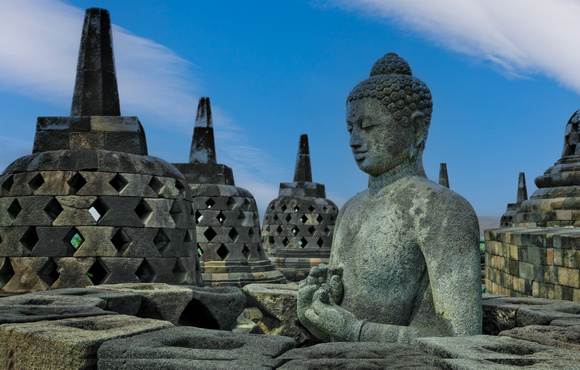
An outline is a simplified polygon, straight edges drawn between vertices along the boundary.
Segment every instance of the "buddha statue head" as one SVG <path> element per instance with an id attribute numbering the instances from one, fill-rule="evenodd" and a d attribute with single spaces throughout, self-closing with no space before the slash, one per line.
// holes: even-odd
<path id="1" fill-rule="evenodd" d="M 411 69 L 406 61 L 394 53 L 388 53 L 374 64 L 369 78 L 358 84 L 350 93 L 347 99 L 347 128 L 350 134 L 350 143 L 355 161 L 361 170 L 372 176 L 378 176 L 405 163 L 410 164 L 415 163 L 422 164 L 421 158 L 428 132 L 432 110 L 431 94 L 425 83 L 412 75 Z"/>

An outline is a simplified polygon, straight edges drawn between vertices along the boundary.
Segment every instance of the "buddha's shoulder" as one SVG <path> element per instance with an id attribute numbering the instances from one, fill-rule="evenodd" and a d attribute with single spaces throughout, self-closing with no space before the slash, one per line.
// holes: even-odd
<path id="1" fill-rule="evenodd" d="M 404 197 L 416 207 L 427 208 L 433 211 L 441 211 L 445 210 L 467 212 L 475 214 L 472 207 L 466 199 L 457 193 L 450 189 L 434 182 L 424 177 L 410 176 L 400 180 L 383 189 L 378 195 L 382 197 L 388 196 L 399 198 Z"/>

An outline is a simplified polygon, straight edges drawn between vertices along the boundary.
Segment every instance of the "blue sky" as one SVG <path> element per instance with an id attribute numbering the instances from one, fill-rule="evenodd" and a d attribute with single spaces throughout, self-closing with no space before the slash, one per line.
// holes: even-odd
<path id="1" fill-rule="evenodd" d="M 445 0 L 368 0 L 222 1 L 4 0 L 0 21 L 0 167 L 4 168 L 12 161 L 31 152 L 37 116 L 69 115 L 84 8 L 99 7 L 109 9 L 114 27 L 114 41 L 122 115 L 137 115 L 146 131 L 150 154 L 172 162 L 187 162 L 198 97 L 209 96 L 212 102 L 218 161 L 232 167 L 237 184 L 253 192 L 262 213 L 268 202 L 277 196 L 278 183 L 292 181 L 299 135 L 309 134 L 314 181 L 326 184 L 327 196 L 339 205 L 366 187 L 367 177 L 356 166 L 349 148 L 345 120 L 345 100 L 352 87 L 367 77 L 374 62 L 388 52 L 396 52 L 408 61 L 415 76 L 428 83 L 434 99 L 434 111 L 423 161 L 428 177 L 437 182 L 440 162 L 447 162 L 451 188 L 469 200 L 479 215 L 500 217 L 508 202 L 515 202 L 518 172 L 526 172 L 529 195 L 536 189 L 532 182 L 561 156 L 564 127 L 570 116 L 580 107 L 580 50 L 575 48 L 580 31 L 580 4 L 566 0 Z"/>

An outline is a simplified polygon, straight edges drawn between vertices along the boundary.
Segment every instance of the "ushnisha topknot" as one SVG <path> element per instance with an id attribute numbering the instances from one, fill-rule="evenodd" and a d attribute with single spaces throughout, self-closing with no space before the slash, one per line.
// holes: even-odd
<path id="1" fill-rule="evenodd" d="M 347 103 L 367 97 L 378 99 L 382 101 L 393 115 L 394 119 L 403 124 L 407 124 L 410 122 L 412 113 L 418 111 L 424 114 L 425 139 L 431 117 L 433 105 L 430 90 L 424 82 L 417 78 L 412 76 L 412 72 L 409 65 L 405 60 L 394 53 L 388 53 L 378 60 L 374 65 L 370 74 L 371 77 L 361 82 L 352 90 L 347 99 Z"/>

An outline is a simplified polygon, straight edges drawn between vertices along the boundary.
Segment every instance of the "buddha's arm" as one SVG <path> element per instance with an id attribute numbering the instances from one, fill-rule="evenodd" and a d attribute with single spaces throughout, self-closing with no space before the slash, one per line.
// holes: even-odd
<path id="1" fill-rule="evenodd" d="M 481 287 L 479 237 L 479 230 L 477 216 L 467 201 L 458 195 L 454 194 L 443 199 L 437 199 L 430 204 L 439 204 L 439 209 L 432 209 L 424 215 L 426 219 L 417 221 L 430 226 L 424 229 L 416 228 L 419 245 L 425 259 L 430 282 L 435 319 L 444 325 L 446 334 L 452 336 L 481 334 Z"/>

